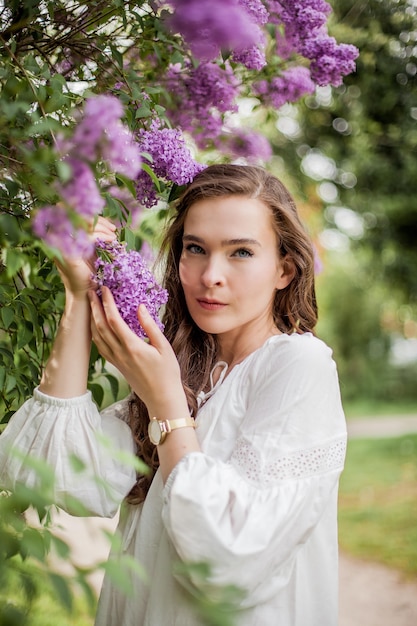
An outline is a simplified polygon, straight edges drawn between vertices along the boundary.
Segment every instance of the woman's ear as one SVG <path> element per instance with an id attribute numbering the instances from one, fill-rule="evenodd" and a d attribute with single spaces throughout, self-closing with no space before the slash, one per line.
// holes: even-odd
<path id="1" fill-rule="evenodd" d="M 280 259 L 278 269 L 277 280 L 276 285 L 276 289 L 281 290 L 288 286 L 294 277 L 296 272 L 295 264 L 292 258 L 288 254 L 286 256 Z"/>

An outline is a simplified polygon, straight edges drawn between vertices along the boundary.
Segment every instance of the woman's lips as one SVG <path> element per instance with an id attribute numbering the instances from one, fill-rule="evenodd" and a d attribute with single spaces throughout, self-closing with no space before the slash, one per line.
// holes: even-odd
<path id="1" fill-rule="evenodd" d="M 205 299 L 197 299 L 197 301 L 202 308 L 206 310 L 212 310 L 210 311 L 218 310 L 223 308 L 228 305 L 217 301 Z"/>

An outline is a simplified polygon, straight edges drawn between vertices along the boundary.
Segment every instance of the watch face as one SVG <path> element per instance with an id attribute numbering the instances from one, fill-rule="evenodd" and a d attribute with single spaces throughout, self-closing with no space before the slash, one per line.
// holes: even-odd
<path id="1" fill-rule="evenodd" d="M 157 420 L 153 419 L 152 419 L 149 424 L 148 428 L 148 432 L 150 440 L 154 445 L 158 445 L 160 443 L 162 436 L 160 425 Z"/>

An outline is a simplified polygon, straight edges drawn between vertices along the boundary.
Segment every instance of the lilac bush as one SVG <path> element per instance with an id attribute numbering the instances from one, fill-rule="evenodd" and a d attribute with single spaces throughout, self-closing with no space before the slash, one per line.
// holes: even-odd
<path id="1" fill-rule="evenodd" d="M 168 292 L 157 283 L 145 260 L 140 253 L 134 250 L 127 251 L 126 244 L 117 241 L 109 243 L 101 241 L 96 241 L 96 248 L 98 256 L 95 262 L 95 272 L 92 277 L 98 286 L 98 293 L 101 297 L 101 289 L 104 285 L 110 289 L 121 316 L 130 328 L 134 332 L 141 338 L 146 338 L 146 333 L 138 321 L 137 312 L 140 304 L 144 304 L 159 328 L 163 331 L 163 326 L 159 318 L 159 309 L 168 301 Z"/>
<path id="2" fill-rule="evenodd" d="M 141 27 L 134 27 L 144 35 L 141 45 L 131 46 L 113 53 L 113 63 L 119 70 L 116 78 L 105 83 L 107 92 L 86 98 L 82 113 L 76 111 L 71 129 L 56 137 L 56 149 L 62 164 L 60 180 L 53 185 L 59 205 L 54 209 L 50 200 L 34 213 L 33 231 L 50 245 L 60 248 L 64 254 L 89 253 L 88 238 L 80 235 L 97 215 L 106 214 L 115 219 L 115 211 L 119 225 L 136 223 L 143 207 L 151 208 L 167 200 L 173 187 L 187 184 L 204 166 L 204 153 L 213 151 L 228 160 L 266 163 L 272 154 L 269 142 L 256 128 L 240 126 L 230 121 L 238 112 L 239 99 L 243 97 L 257 98 L 254 112 L 262 108 L 276 114 L 283 105 L 313 93 L 317 85 L 340 85 L 344 76 L 355 70 L 356 47 L 336 41 L 326 30 L 331 7 L 325 0 L 215 0 L 208 2 L 197 0 L 153 0 L 143 11 Z M 76 67 L 76 51 L 67 45 L 58 66 L 72 77 L 89 79 L 90 64 L 82 77 Z M 189 146 L 194 144 L 199 153 L 195 159 Z"/>
<path id="3" fill-rule="evenodd" d="M 144 241 L 152 242 L 168 212 L 170 200 L 177 197 L 183 185 L 206 164 L 220 161 L 259 162 L 267 165 L 272 156 L 270 143 L 260 132 L 273 133 L 283 105 L 314 91 L 317 85 L 338 85 L 355 67 L 356 48 L 336 41 L 327 31 L 332 8 L 323 0 L 164 0 L 92 2 L 85 0 L 57 0 L 53 2 L 3 3 L 1 30 L 4 38 L 2 51 L 0 148 L 2 163 L 0 203 L 0 236 L 6 288 L 0 295 L 2 339 L 8 346 L 0 355 L 0 373 L 4 373 L 3 393 L 10 411 L 22 401 L 48 355 L 50 337 L 60 313 L 57 309 L 62 286 L 49 259 L 58 249 L 66 256 L 86 256 L 93 252 L 88 231 L 99 214 L 110 219 L 119 227 L 121 239 L 128 242 L 127 249 L 142 249 Z M 241 101 L 250 103 L 251 116 L 239 114 Z M 23 20 L 13 6 L 29 5 Z"/>

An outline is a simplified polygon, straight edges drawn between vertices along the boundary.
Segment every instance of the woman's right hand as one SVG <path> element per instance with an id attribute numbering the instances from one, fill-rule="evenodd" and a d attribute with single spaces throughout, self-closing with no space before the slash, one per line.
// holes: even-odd
<path id="1" fill-rule="evenodd" d="M 76 258 L 66 258 L 61 262 L 55 261 L 60 273 L 66 292 L 76 298 L 86 299 L 88 290 L 97 289 L 92 279 L 92 274 L 94 270 L 95 254 L 88 259 Z M 98 239 L 107 242 L 113 241 L 116 237 L 116 228 L 114 224 L 104 217 L 99 217 L 91 233 L 91 238 L 94 242 Z"/>

